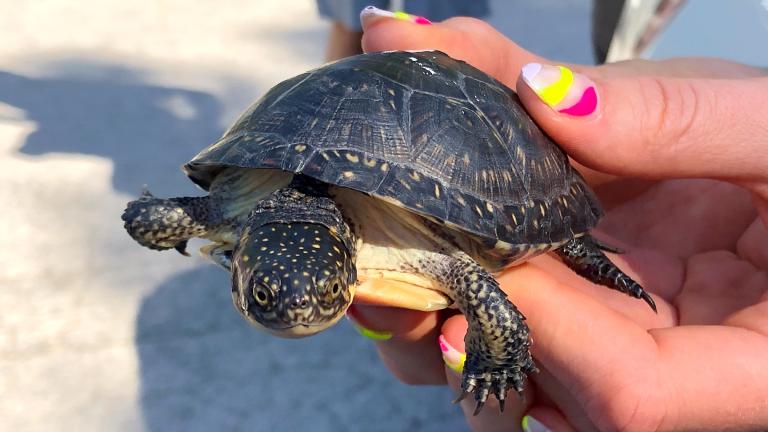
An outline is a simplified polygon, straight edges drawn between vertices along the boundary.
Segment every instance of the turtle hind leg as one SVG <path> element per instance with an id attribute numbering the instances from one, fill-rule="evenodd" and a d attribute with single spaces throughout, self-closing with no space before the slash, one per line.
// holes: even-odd
<path id="1" fill-rule="evenodd" d="M 502 411 L 508 390 L 512 387 L 521 397 L 527 375 L 536 371 L 530 351 L 531 340 L 525 318 L 509 300 L 492 275 L 463 252 L 452 256 L 437 254 L 419 260 L 411 270 L 434 277 L 465 316 L 469 325 L 465 339 L 466 357 L 462 373 L 461 390 L 457 402 L 472 393 L 477 404 L 474 414 L 478 414 L 491 394 L 495 395 Z"/>
<path id="2" fill-rule="evenodd" d="M 131 237 L 143 246 L 156 250 L 174 249 L 187 256 L 185 248 L 188 240 L 193 237 L 201 237 L 221 223 L 209 197 L 183 197 L 164 199 L 155 197 L 146 189 L 137 200 L 129 202 L 121 217 L 124 222 L 124 227 Z"/>
<path id="3" fill-rule="evenodd" d="M 656 304 L 650 295 L 635 281 L 629 276 L 623 272 L 604 254 L 602 250 L 610 250 L 602 243 L 587 235 L 585 235 L 571 240 L 554 251 L 564 262 L 568 267 L 581 276 L 593 282 L 621 292 L 636 298 L 644 300 L 656 313 Z"/>

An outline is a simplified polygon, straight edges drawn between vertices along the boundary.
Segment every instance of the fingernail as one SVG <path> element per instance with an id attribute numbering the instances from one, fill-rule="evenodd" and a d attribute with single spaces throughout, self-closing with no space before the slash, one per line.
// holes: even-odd
<path id="1" fill-rule="evenodd" d="M 443 359 L 447 366 L 454 371 L 460 374 L 462 373 L 467 354 L 462 353 L 449 344 L 444 336 L 440 335 L 438 339 L 439 344 L 442 354 Z"/>
<path id="2" fill-rule="evenodd" d="M 598 99 L 595 84 L 590 79 L 563 66 L 557 66 L 535 63 L 530 63 L 523 66 L 521 75 L 524 81 L 538 96 L 544 102 L 556 111 L 574 116 L 586 116 L 596 111 Z"/>
<path id="3" fill-rule="evenodd" d="M 525 415 L 522 420 L 522 427 L 525 432 L 551 432 L 548 428 L 533 417 L 529 415 Z"/>
<path id="4" fill-rule="evenodd" d="M 432 25 L 431 21 L 424 17 L 409 14 L 401 11 L 393 12 L 377 8 L 373 6 L 368 6 L 362 10 L 360 16 L 361 23 L 365 26 L 370 24 L 375 18 L 391 18 L 410 22 L 422 25 Z"/>
<path id="5" fill-rule="evenodd" d="M 357 331 L 361 335 L 373 340 L 382 341 L 387 340 L 392 338 L 392 333 L 385 331 L 377 331 L 365 328 L 356 321 L 352 315 L 348 312 L 345 316 L 352 325 Z"/>

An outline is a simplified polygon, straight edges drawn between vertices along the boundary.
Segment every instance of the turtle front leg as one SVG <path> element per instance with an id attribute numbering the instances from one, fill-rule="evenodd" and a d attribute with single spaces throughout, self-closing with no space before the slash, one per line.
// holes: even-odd
<path id="1" fill-rule="evenodd" d="M 604 244 L 588 235 L 585 235 L 571 240 L 554 251 L 563 261 L 570 268 L 576 273 L 594 283 L 599 284 L 645 301 L 653 310 L 657 310 L 654 300 L 641 286 L 617 267 L 602 251 L 618 252 L 618 250 Z"/>
<path id="2" fill-rule="evenodd" d="M 193 237 L 201 237 L 212 230 L 222 225 L 223 221 L 219 213 L 209 197 L 181 197 L 164 199 L 155 197 L 146 189 L 137 200 L 129 202 L 122 216 L 125 229 L 133 239 L 143 246 L 156 250 L 174 249 L 187 256 L 185 248 L 188 240 Z"/>
<path id="3" fill-rule="evenodd" d="M 474 414 L 479 413 L 491 392 L 498 399 L 502 412 L 508 388 L 514 388 L 521 396 L 527 374 L 537 371 L 529 350 L 531 342 L 529 329 L 521 312 L 509 300 L 492 275 L 463 252 L 452 256 L 435 254 L 418 260 L 412 270 L 432 276 L 441 283 L 445 292 L 455 303 L 467 319 L 469 326 L 465 341 L 467 355 L 463 371 L 461 385 L 462 392 L 457 402 L 473 392 L 477 404 Z"/>

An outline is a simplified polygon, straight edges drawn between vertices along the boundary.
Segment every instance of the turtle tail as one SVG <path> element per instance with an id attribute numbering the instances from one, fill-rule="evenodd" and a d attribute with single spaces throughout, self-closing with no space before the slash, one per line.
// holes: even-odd
<path id="1" fill-rule="evenodd" d="M 187 241 L 193 237 L 201 237 L 219 224 L 217 213 L 213 209 L 210 197 L 181 197 L 164 199 L 154 197 L 146 188 L 137 200 L 129 202 L 121 217 L 124 222 L 124 226 L 129 235 L 141 245 L 154 250 L 161 250 L 174 249 L 187 256 L 186 250 Z"/>

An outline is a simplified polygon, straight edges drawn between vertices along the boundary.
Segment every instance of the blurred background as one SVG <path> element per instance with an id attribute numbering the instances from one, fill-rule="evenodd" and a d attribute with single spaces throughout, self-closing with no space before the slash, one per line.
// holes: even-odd
<path id="1" fill-rule="evenodd" d="M 447 389 L 439 387 L 408 387 L 393 379 L 379 362 L 372 344 L 345 322 L 316 337 L 299 340 L 277 339 L 254 331 L 231 307 L 228 275 L 196 256 L 187 259 L 173 252 L 159 253 L 139 247 L 125 234 L 119 217 L 125 205 L 147 184 L 156 195 L 199 194 L 178 167 L 220 135 L 242 110 L 277 82 L 323 63 L 329 23 L 320 18 L 314 1 L 201 1 L 33 0 L 20 2 L 0 0 L 0 240 L 0 427 L 0 431 L 107 431 L 312 430 L 316 431 L 397 430 L 453 431 L 467 428 Z M 594 62 L 590 30 L 591 2 L 587 0 L 490 1 L 488 21 L 520 44 L 549 58 L 582 63 Z M 695 45 L 686 29 L 679 38 L 644 49 L 665 56 L 680 54 Z M 745 15 L 764 28 L 764 2 L 743 2 L 758 5 L 758 12 Z M 631 43 L 613 58 L 636 54 Z"/>

